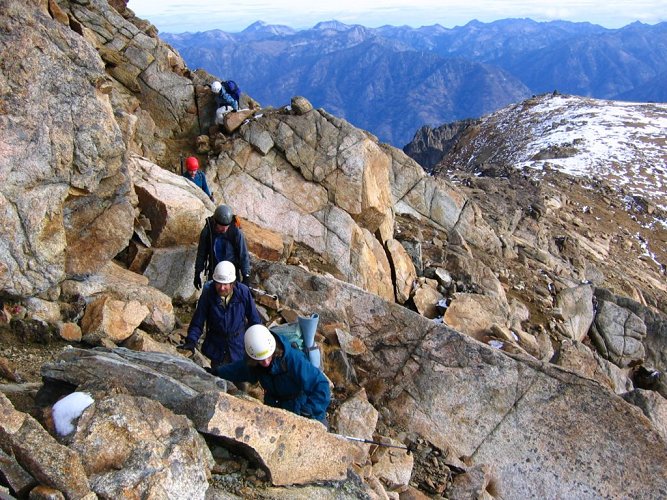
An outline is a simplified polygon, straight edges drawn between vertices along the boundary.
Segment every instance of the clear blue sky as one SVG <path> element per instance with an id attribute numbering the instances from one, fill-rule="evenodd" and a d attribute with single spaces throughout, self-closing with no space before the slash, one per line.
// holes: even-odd
<path id="1" fill-rule="evenodd" d="M 556 2 L 533 0 L 374 0 L 196 0 L 129 0 L 128 5 L 138 16 L 151 22 L 162 32 L 174 33 L 203 31 L 218 29 L 229 32 L 239 32 L 254 22 L 260 20 L 270 24 L 283 24 L 297 29 L 308 28 L 321 21 L 336 20 L 349 24 L 359 24 L 369 27 L 376 27 L 387 24 L 396 26 L 405 25 L 416 27 L 437 24 L 450 28 L 463 25 L 474 19 L 485 22 L 508 18 L 530 18 L 537 21 L 563 20 L 577 22 L 589 22 L 609 28 L 618 28 L 636 21 L 651 24 L 667 21 L 667 0 L 561 0 Z"/>

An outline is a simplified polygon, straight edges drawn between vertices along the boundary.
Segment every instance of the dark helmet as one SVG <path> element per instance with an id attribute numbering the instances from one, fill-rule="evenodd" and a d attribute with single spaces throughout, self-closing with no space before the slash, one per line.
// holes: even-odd
<path id="1" fill-rule="evenodd" d="M 233 218 L 233 213 L 232 208 L 224 204 L 217 207 L 214 212 L 213 217 L 216 222 L 221 225 L 231 225 Z"/>

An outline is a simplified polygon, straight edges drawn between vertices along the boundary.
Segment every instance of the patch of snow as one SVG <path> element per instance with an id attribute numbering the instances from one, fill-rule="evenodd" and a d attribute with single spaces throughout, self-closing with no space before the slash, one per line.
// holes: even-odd
<path id="1" fill-rule="evenodd" d="M 74 392 L 55 403 L 52 409 L 52 416 L 56 431 L 59 435 L 64 436 L 74 431 L 73 421 L 79 418 L 85 409 L 94 402 L 90 394 L 83 392 Z"/>
<path id="2" fill-rule="evenodd" d="M 489 340 L 488 343 L 491 347 L 498 349 L 502 349 L 504 347 L 504 343 L 502 341 L 494 340 Z"/>
<path id="3" fill-rule="evenodd" d="M 658 267 L 661 267 L 661 263 L 658 260 L 654 252 L 650 251 L 648 242 L 638 233 L 635 236 L 639 242 L 640 247 L 643 251 L 642 256 L 650 258 Z"/>
<path id="4" fill-rule="evenodd" d="M 558 95 L 539 97 L 499 111 L 487 118 L 522 147 L 505 146 L 507 156 L 519 169 L 529 168 L 539 172 L 548 167 L 577 177 L 604 178 L 611 184 L 623 188 L 628 192 L 653 199 L 660 208 L 667 209 L 667 146 L 665 135 L 667 128 L 667 104 L 657 103 L 638 103 L 592 99 L 583 97 Z"/>

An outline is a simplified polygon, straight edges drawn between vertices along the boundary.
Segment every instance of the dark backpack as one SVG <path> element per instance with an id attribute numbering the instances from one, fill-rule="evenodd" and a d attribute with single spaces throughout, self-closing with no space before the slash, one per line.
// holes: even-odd
<path id="1" fill-rule="evenodd" d="M 226 92 L 230 95 L 237 101 L 239 101 L 240 97 L 240 90 L 238 86 L 235 81 L 229 80 L 223 83 Z"/>

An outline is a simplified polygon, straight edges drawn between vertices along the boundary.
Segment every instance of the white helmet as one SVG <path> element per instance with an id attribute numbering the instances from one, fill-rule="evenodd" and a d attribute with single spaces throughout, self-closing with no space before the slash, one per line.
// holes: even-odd
<path id="1" fill-rule="evenodd" d="M 216 94 L 220 92 L 222 88 L 222 86 L 221 82 L 217 81 L 214 81 L 211 85 L 211 91 Z"/>
<path id="2" fill-rule="evenodd" d="M 213 276 L 213 280 L 219 283 L 224 284 L 233 283 L 236 279 L 236 270 L 234 264 L 228 261 L 222 261 L 217 264 L 214 270 Z"/>
<path id="3" fill-rule="evenodd" d="M 248 328 L 245 333 L 244 342 L 246 352 L 250 358 L 260 361 L 268 358 L 274 353 L 276 346 L 276 341 L 274 337 L 264 325 L 257 324 Z"/>

